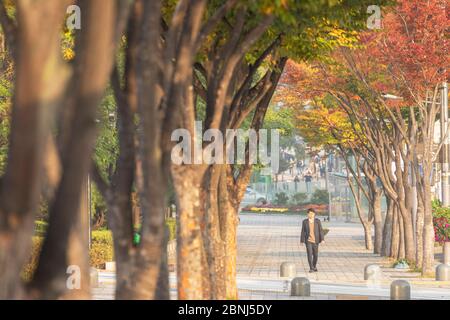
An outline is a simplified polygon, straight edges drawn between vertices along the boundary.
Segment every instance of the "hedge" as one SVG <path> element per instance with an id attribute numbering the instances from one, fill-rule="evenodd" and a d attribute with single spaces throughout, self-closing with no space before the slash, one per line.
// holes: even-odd
<path id="1" fill-rule="evenodd" d="M 172 240 L 174 240 L 176 237 L 176 219 L 174 218 L 167 218 L 166 220 L 166 224 L 169 230 L 169 241 Z"/>
<path id="2" fill-rule="evenodd" d="M 112 232 L 109 230 L 101 230 L 97 231 L 92 231 L 92 239 L 90 253 L 90 262 L 91 266 L 98 268 L 103 268 L 105 263 L 114 260 L 113 251 L 113 241 Z"/>
<path id="3" fill-rule="evenodd" d="M 442 243 L 450 241 L 450 208 L 442 207 L 441 203 L 435 200 L 432 204 L 433 212 L 433 219 L 435 238 L 435 242 L 442 244 Z"/>
<path id="4" fill-rule="evenodd" d="M 112 235 L 111 231 L 105 230 L 101 231 L 92 231 L 92 241 L 91 248 L 89 253 L 90 257 L 90 265 L 99 268 L 103 267 L 105 263 L 109 261 L 113 261 L 113 244 Z M 42 247 L 44 237 L 40 236 L 34 236 L 32 239 L 32 243 L 31 256 L 27 264 L 23 268 L 21 276 L 24 281 L 29 281 L 37 265 L 38 261 L 39 254 Z"/>
<path id="5" fill-rule="evenodd" d="M 91 266 L 98 268 L 103 268 L 106 262 L 113 261 L 114 257 L 113 252 L 113 238 L 111 230 L 96 230 L 92 232 L 92 239 L 91 248 L 89 253 Z M 35 235 L 32 239 L 32 251 L 31 256 L 28 262 L 24 267 L 22 271 L 22 279 L 25 281 L 29 281 L 37 265 L 39 255 L 42 245 L 47 226 L 47 223 L 43 221 L 36 221 L 35 226 Z M 169 239 L 172 240 L 176 238 L 176 219 L 172 218 L 166 219 L 166 224 L 169 230 Z"/>

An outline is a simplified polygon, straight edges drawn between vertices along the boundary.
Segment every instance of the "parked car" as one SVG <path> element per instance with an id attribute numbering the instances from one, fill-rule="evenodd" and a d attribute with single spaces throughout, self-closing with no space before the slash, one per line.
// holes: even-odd
<path id="1" fill-rule="evenodd" d="M 266 196 L 249 187 L 247 187 L 243 198 L 240 205 L 241 208 L 250 205 L 259 205 L 266 204 L 267 202 Z"/>

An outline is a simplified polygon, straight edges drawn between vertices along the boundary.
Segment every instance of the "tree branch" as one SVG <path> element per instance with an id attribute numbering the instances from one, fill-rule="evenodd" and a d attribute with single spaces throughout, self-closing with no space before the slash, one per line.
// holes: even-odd
<path id="1" fill-rule="evenodd" d="M 227 0 L 226 3 L 221 6 L 207 22 L 202 28 L 196 40 L 195 46 L 195 50 L 198 50 L 206 37 L 209 35 L 219 22 L 225 15 L 237 2 L 237 0 Z"/>
<path id="2" fill-rule="evenodd" d="M 101 176 L 99 168 L 97 164 L 93 160 L 91 170 L 91 175 L 92 179 L 98 188 L 103 198 L 106 200 L 110 198 L 111 190 L 109 183 Z"/>

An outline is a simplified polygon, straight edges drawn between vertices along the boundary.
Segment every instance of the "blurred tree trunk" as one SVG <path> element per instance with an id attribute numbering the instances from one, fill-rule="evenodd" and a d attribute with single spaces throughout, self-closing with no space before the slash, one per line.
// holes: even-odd
<path id="1" fill-rule="evenodd" d="M 17 25 L 7 16 L 4 4 L 0 4 L 0 22 L 7 38 L 8 46 L 15 62 L 15 81 L 8 160 L 0 191 L 0 263 L 0 299 L 15 299 L 23 297 L 23 285 L 20 278 L 20 273 L 29 256 L 32 236 L 34 231 L 34 216 L 37 209 L 43 179 L 42 170 L 45 146 L 50 132 L 54 108 L 62 102 L 67 76 L 67 71 L 60 58 L 60 28 L 68 1 L 53 0 L 32 2 L 23 0 L 18 0 L 16 4 L 17 14 Z"/>
<path id="2" fill-rule="evenodd" d="M 121 25 L 121 21 L 124 17 L 118 14 L 117 4 L 125 4 L 126 0 L 113 1 L 103 0 L 94 2 L 85 0 L 80 2 L 83 14 L 84 25 L 82 31 L 76 38 L 76 51 L 71 88 L 68 92 L 63 110 L 67 113 L 69 119 L 62 128 L 63 133 L 62 146 L 62 166 L 63 170 L 60 182 L 55 194 L 55 198 L 50 207 L 50 215 L 48 231 L 42 249 L 37 269 L 31 285 L 33 297 L 50 299 L 64 296 L 67 292 L 66 282 L 67 278 L 66 270 L 70 265 L 79 266 L 81 273 L 81 288 L 69 293 L 66 297 L 75 298 L 86 298 L 90 296 L 88 257 L 86 230 L 81 224 L 82 220 L 80 213 L 80 201 L 84 181 L 90 169 L 92 151 L 95 143 L 96 133 L 95 119 L 98 105 L 101 100 L 108 81 L 113 63 L 116 44 L 118 40 L 116 27 Z M 99 39 L 98 34 L 103 34 Z"/>
<path id="3" fill-rule="evenodd" d="M 124 79 L 122 80 L 118 69 L 113 72 L 111 80 L 118 111 L 117 125 L 119 134 L 119 145 L 120 153 L 111 182 L 104 181 L 96 167 L 94 177 L 102 192 L 106 197 L 110 214 L 109 221 L 113 232 L 117 273 L 116 299 L 168 299 L 166 245 L 164 222 L 165 198 L 168 176 L 168 171 L 164 168 L 161 144 L 161 132 L 163 116 L 158 110 L 162 97 L 160 73 L 162 55 L 161 50 L 160 26 L 161 1 L 148 2 L 136 0 L 128 24 Z M 140 243 L 133 243 L 133 230 L 139 223 L 139 211 L 142 215 Z M 141 119 L 137 128 L 135 124 L 136 115 Z M 138 201 L 135 196 L 134 187 L 138 190 Z M 135 207 L 139 202 L 139 210 Z"/>

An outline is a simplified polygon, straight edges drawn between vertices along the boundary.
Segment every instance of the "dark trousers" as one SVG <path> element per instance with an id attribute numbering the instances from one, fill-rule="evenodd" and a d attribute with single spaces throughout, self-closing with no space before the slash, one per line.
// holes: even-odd
<path id="1" fill-rule="evenodd" d="M 317 263 L 318 259 L 318 249 L 319 245 L 314 243 L 307 242 L 306 244 L 307 256 L 310 269 L 312 269 L 316 268 Z"/>

